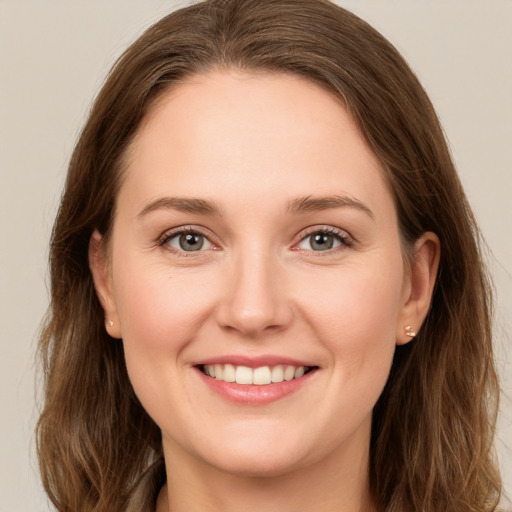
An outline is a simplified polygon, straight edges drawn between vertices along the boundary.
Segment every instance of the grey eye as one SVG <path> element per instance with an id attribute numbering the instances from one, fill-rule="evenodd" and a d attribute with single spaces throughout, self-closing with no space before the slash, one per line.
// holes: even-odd
<path id="1" fill-rule="evenodd" d="M 327 232 L 318 232 L 307 236 L 300 243 L 298 247 L 301 249 L 316 251 L 317 252 L 330 250 L 338 247 L 342 245 L 341 237 Z"/>
<path id="2" fill-rule="evenodd" d="M 187 252 L 191 252 L 204 250 L 210 248 L 212 244 L 205 236 L 199 233 L 191 232 L 186 233 L 179 233 L 171 237 L 167 242 L 168 245 L 175 249 Z"/>
<path id="3" fill-rule="evenodd" d="M 335 243 L 334 236 L 322 233 L 317 234 L 309 236 L 310 239 L 310 245 L 313 250 L 320 251 L 332 249 Z"/>

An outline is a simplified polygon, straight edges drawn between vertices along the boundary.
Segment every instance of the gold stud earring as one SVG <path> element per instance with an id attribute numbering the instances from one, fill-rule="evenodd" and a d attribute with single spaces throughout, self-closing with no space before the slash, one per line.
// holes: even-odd
<path id="1" fill-rule="evenodd" d="M 417 333 L 413 331 L 411 326 L 410 325 L 406 325 L 408 326 L 405 326 L 405 332 L 406 336 L 413 338 L 414 337 L 418 334 Z"/>

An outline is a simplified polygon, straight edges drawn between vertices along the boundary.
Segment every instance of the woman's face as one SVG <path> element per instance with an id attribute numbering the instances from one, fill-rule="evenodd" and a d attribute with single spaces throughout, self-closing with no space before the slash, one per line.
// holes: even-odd
<path id="1" fill-rule="evenodd" d="M 406 342 L 404 328 L 410 321 L 411 278 L 401 252 L 395 207 L 380 164 L 364 142 L 347 110 L 324 90 L 303 79 L 287 75 L 216 72 L 192 78 L 163 95 L 144 122 L 131 149 L 117 205 L 106 276 L 94 275 L 114 337 L 122 337 L 130 380 L 143 406 L 162 430 L 165 454 L 234 472 L 253 475 L 277 474 L 340 456 L 363 460 L 367 455 L 372 409 L 387 379 L 396 343 Z"/>

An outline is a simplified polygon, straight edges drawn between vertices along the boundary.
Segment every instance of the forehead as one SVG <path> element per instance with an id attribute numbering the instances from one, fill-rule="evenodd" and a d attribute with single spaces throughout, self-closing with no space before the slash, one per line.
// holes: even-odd
<path id="1" fill-rule="evenodd" d="M 128 156 L 121 196 L 129 190 L 131 202 L 139 202 L 168 192 L 173 195 L 206 197 L 216 200 L 239 198 L 253 201 L 269 195 L 269 187 L 279 188 L 282 196 L 324 195 L 333 193 L 333 186 L 340 188 L 336 192 L 359 196 L 367 201 L 387 187 L 380 163 L 364 141 L 353 119 L 339 100 L 319 86 L 307 80 L 293 75 L 228 71 L 217 71 L 192 77 L 163 93 L 155 103 L 139 128 Z M 218 182 L 224 186 L 214 187 Z"/>

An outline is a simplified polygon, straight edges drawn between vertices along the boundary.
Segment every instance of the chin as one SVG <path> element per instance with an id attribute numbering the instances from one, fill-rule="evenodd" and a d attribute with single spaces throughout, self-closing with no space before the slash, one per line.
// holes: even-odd
<path id="1" fill-rule="evenodd" d="M 280 476 L 293 471 L 307 465 L 312 457 L 308 456 L 307 444 L 296 439 L 290 439 L 290 436 L 281 432 L 278 436 L 266 436 L 261 431 L 257 437 L 251 433 L 238 440 L 232 436 L 229 441 L 220 442 L 215 448 L 203 452 L 205 461 L 210 465 L 215 467 L 224 472 L 235 475 L 259 478 Z"/>
<path id="2" fill-rule="evenodd" d="M 247 454 L 243 456 L 239 453 L 233 454 L 227 453 L 218 460 L 210 461 L 211 464 L 221 471 L 236 476 L 255 478 L 268 478 L 281 476 L 294 471 L 302 467 L 301 463 L 296 456 L 276 456 L 276 455 L 264 457 L 260 454 Z"/>

